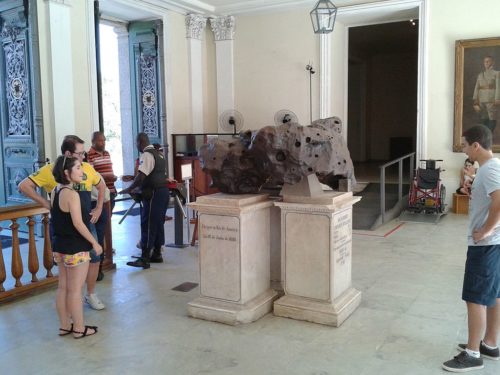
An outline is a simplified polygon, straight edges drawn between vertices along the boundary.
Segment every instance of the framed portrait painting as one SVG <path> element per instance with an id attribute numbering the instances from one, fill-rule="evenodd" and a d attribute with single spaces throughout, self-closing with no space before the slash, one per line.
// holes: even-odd
<path id="1" fill-rule="evenodd" d="M 493 136 L 493 152 L 500 152 L 500 37 L 492 38 L 465 40 L 457 40 L 455 46 L 455 107 L 453 151 L 461 153 L 461 137 L 464 130 L 478 124 L 483 124 L 492 130 Z"/>

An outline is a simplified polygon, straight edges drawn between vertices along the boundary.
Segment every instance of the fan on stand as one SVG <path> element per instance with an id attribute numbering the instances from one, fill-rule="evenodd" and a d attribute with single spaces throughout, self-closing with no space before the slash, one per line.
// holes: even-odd
<path id="1" fill-rule="evenodd" d="M 298 119 L 295 113 L 292 111 L 285 109 L 284 109 L 277 111 L 274 117 L 274 121 L 276 125 L 277 126 L 282 125 L 288 123 L 298 123 Z"/>
<path id="2" fill-rule="evenodd" d="M 239 111 L 235 110 L 226 110 L 220 115 L 219 120 L 220 127 L 226 132 L 231 133 L 235 135 L 242 129 L 243 125 L 243 116 Z"/>

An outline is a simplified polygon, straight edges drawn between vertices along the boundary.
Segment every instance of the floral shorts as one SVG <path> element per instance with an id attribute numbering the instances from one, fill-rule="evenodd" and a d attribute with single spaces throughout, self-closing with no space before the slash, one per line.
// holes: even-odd
<path id="1" fill-rule="evenodd" d="M 90 255 L 88 251 L 84 251 L 74 254 L 65 254 L 54 252 L 53 255 L 54 261 L 58 264 L 63 263 L 65 267 L 75 267 L 86 262 L 90 261 Z"/>

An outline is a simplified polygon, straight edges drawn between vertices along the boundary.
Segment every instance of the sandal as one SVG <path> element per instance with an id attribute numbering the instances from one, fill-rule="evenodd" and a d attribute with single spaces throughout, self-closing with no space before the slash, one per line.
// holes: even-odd
<path id="1" fill-rule="evenodd" d="M 74 334 L 78 334 L 82 336 L 74 336 L 75 339 L 79 339 L 96 334 L 98 331 L 98 327 L 96 326 L 87 326 L 86 324 L 84 331 L 82 332 L 77 331 L 73 331 Z M 88 333 L 89 328 L 94 330 L 94 332 L 90 333 Z"/>
<path id="2" fill-rule="evenodd" d="M 60 334 L 59 332 L 59 336 L 65 336 L 71 333 L 73 333 L 73 324 L 71 324 L 71 326 L 69 330 L 63 328 L 59 328 Z"/>

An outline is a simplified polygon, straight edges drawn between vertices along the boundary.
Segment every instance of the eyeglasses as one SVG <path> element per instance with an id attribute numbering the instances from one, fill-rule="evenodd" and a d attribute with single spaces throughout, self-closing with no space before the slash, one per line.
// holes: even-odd
<path id="1" fill-rule="evenodd" d="M 86 152 L 84 151 L 80 152 L 74 152 L 73 155 L 82 156 L 84 156 Z"/>

